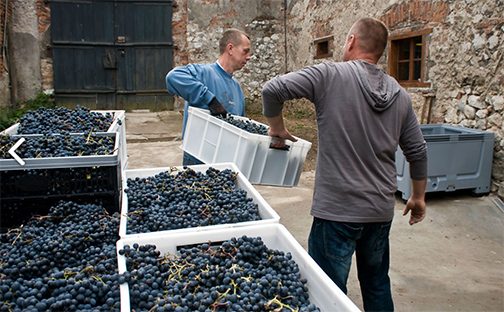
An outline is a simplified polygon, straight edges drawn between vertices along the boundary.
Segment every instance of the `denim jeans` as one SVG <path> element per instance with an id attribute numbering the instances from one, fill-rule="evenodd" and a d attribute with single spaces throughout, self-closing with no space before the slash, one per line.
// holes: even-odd
<path id="1" fill-rule="evenodd" d="M 188 166 L 195 165 L 204 164 L 204 163 L 200 161 L 200 160 L 185 152 L 183 154 L 183 166 Z"/>
<path id="2" fill-rule="evenodd" d="M 345 294 L 347 293 L 347 281 L 350 270 L 353 252 L 356 254 L 358 277 L 365 311 L 394 311 L 391 293 L 391 286 L 388 274 L 389 268 L 389 234 L 392 221 L 373 223 L 351 223 L 337 222 L 314 218 L 309 238 L 308 246 L 310 255 Z"/>

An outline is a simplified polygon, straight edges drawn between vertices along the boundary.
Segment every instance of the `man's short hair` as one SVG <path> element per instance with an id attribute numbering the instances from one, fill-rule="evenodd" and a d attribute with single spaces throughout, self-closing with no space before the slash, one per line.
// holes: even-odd
<path id="1" fill-rule="evenodd" d="M 387 45 L 388 37 L 388 31 L 386 26 L 380 21 L 374 18 L 367 17 L 369 18 L 363 18 L 357 21 L 352 28 L 354 33 L 358 39 L 357 41 L 360 49 L 364 52 L 368 53 L 372 53 L 377 56 L 377 59 L 379 59 L 383 53 Z"/>
<path id="2" fill-rule="evenodd" d="M 247 34 L 242 31 L 237 29 L 232 28 L 230 29 L 225 31 L 219 42 L 219 48 L 220 54 L 224 53 L 228 44 L 231 43 L 236 46 L 242 43 L 242 36 L 246 36 L 248 39 L 249 37 Z"/>

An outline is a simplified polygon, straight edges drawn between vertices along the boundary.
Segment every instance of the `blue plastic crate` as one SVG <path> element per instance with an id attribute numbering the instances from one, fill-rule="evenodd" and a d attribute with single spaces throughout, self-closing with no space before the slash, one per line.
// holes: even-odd
<path id="1" fill-rule="evenodd" d="M 442 124 L 427 124 L 420 127 L 427 145 L 428 157 L 428 174 L 426 192 L 447 192 L 465 189 L 471 189 L 474 194 L 484 194 L 490 192 L 491 175 L 494 140 L 494 133 L 457 126 Z M 396 164 L 398 189 L 402 194 L 402 199 L 407 200 L 411 195 L 411 182 L 408 163 L 405 159 L 402 150 L 398 147 L 396 154 Z"/>

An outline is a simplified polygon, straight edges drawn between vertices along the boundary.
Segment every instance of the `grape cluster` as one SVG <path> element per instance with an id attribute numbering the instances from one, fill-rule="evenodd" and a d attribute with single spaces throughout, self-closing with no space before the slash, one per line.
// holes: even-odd
<path id="1" fill-rule="evenodd" d="M 254 134 L 267 135 L 268 135 L 268 128 L 265 126 L 254 122 L 249 118 L 248 120 L 236 119 L 231 115 L 226 116 L 228 117 L 216 116 L 216 118 L 220 119 L 237 127 L 243 130 Z"/>
<path id="2" fill-rule="evenodd" d="M 119 218 L 118 214 L 111 215 L 101 206 L 93 204 L 82 204 L 63 201 L 52 207 L 48 215 L 34 218 L 22 226 L 0 235 L 0 253 L 2 257 L 0 261 L 0 311 L 120 311 L 120 290 L 118 281 L 117 260 L 115 243 L 118 239 Z"/>
<path id="3" fill-rule="evenodd" d="M 77 106 L 75 110 L 68 109 L 63 107 L 58 107 L 53 109 L 49 109 L 42 107 L 34 111 L 28 111 L 19 121 L 19 125 L 17 134 L 44 134 L 67 133 L 77 133 L 93 131 L 98 132 L 106 132 L 114 121 L 114 117 L 109 113 L 103 114 L 96 112 L 91 112 L 89 108 Z"/>
<path id="4" fill-rule="evenodd" d="M 228 311 L 298 311 L 302 312 L 313 311 L 320 311 L 309 299 L 308 290 L 306 286 L 307 280 L 300 276 L 299 269 L 291 254 L 267 248 L 260 237 L 244 236 L 237 238 L 233 237 L 219 245 L 202 244 L 181 248 L 178 256 L 169 254 L 163 255 L 157 250 L 155 245 L 125 245 L 118 253 L 125 257 L 127 270 L 119 278 L 119 283 L 128 283 L 131 309 L 138 312 L 143 311 L 161 312 L 168 311 L 184 312 L 193 311 L 209 312 Z"/>
<path id="5" fill-rule="evenodd" d="M 115 138 L 111 136 L 104 136 L 89 132 L 82 135 L 70 134 L 64 134 L 36 136 L 31 136 L 25 137 L 25 141 L 16 149 L 16 153 L 19 157 L 24 158 L 57 157 L 82 156 L 99 155 L 112 155 L 115 151 Z M 0 139 L 0 158 L 7 159 L 12 159 L 12 155 L 7 152 L 21 137 L 8 135 L 3 134 Z"/>
<path id="6" fill-rule="evenodd" d="M 152 177 L 128 179 L 125 192 L 128 196 L 128 219 L 126 231 L 127 234 L 152 232 L 193 227 L 233 223 L 260 220 L 258 205 L 248 198 L 246 191 L 235 187 L 235 181 L 237 173 L 227 169 L 221 171 L 214 168 L 208 168 L 205 173 L 199 172 L 187 167 L 174 175 L 171 171 L 162 172 Z"/>

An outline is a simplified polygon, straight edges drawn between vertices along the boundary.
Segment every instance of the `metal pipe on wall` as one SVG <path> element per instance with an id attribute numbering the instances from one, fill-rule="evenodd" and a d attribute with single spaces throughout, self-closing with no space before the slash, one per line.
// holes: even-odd
<path id="1" fill-rule="evenodd" d="M 288 73 L 288 69 L 287 64 L 288 64 L 287 57 L 287 50 L 288 52 L 287 45 L 287 0 L 284 0 L 284 55 L 285 69 L 285 73 Z"/>

